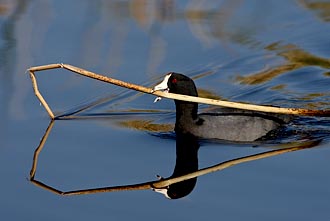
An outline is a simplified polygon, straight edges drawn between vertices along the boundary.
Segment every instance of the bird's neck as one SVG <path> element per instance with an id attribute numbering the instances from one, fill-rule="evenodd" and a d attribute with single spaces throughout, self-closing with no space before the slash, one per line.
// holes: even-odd
<path id="1" fill-rule="evenodd" d="M 190 125 L 194 123 L 198 117 L 197 113 L 198 111 L 198 105 L 197 103 L 182 101 L 175 100 L 176 108 L 176 123 L 175 127 L 176 131 L 182 129 L 186 129 L 182 127 L 184 126 L 182 125 Z"/>

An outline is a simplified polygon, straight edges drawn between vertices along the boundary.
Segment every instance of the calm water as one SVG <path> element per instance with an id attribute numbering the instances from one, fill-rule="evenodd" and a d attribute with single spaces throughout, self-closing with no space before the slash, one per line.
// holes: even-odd
<path id="1" fill-rule="evenodd" d="M 323 141 L 313 148 L 238 165 L 225 170 L 199 177 L 195 188 L 191 194 L 179 200 L 170 200 L 150 190 L 92 194 L 79 196 L 60 196 L 32 184 L 29 179 L 34 153 L 50 122 L 46 112 L 33 94 L 30 78 L 25 72 L 28 67 L 45 64 L 63 62 L 122 80 L 150 87 L 156 84 L 169 71 L 181 72 L 194 78 L 202 96 L 228 100 L 292 107 L 316 109 L 330 109 L 330 30 L 330 1 L 173 1 L 169 0 L 147 1 L 101 1 L 19 0 L 13 1 L 0 1 L 0 111 L 2 118 L 0 125 L 0 161 L 1 187 L 0 213 L 3 220 L 89 220 L 93 219 L 130 220 L 177 220 L 182 219 L 197 220 L 208 219 L 241 220 L 330 220 L 330 178 L 328 174 L 330 150 L 330 127 L 328 118 L 300 118 L 291 126 L 301 131 L 307 131 L 310 136 L 293 136 L 279 142 L 305 142 L 316 137 Z M 170 130 L 175 120 L 174 103 L 166 99 L 154 104 L 154 97 L 81 77 L 61 69 L 37 73 L 40 89 L 58 116 L 78 112 L 69 120 L 56 120 L 39 156 L 35 179 L 61 191 L 140 183 L 155 180 L 157 174 L 167 177 L 172 174 L 175 163 L 175 141 Z M 262 144 L 256 147 L 250 144 L 243 145 L 203 141 L 199 150 L 199 167 L 203 168 L 228 160 L 276 149 L 274 144 Z M 213 108 L 206 105 L 199 105 L 203 112 Z"/>

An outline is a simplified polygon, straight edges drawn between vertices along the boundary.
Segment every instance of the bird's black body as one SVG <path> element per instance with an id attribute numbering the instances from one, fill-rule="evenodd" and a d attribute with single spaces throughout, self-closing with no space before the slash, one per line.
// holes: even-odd
<path id="1" fill-rule="evenodd" d="M 224 108 L 219 109 L 219 112 L 211 113 L 198 114 L 198 103 L 176 100 L 175 99 L 176 111 L 176 117 L 175 132 L 188 132 L 200 138 L 213 139 L 218 139 L 237 142 L 250 142 L 255 141 L 264 137 L 271 131 L 278 128 L 282 125 L 288 122 L 291 118 L 287 115 L 271 114 L 266 114 L 261 112 Z M 199 96 L 193 80 L 186 76 L 181 74 L 172 72 L 168 74 L 164 82 L 160 83 L 158 88 L 167 89 L 163 87 L 166 85 L 169 92 L 174 93 L 192 96 Z M 155 88 L 156 91 L 158 84 Z"/>

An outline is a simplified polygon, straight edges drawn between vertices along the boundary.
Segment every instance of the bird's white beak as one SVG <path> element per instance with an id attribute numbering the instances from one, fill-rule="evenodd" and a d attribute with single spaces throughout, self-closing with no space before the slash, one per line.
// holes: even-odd
<path id="1" fill-rule="evenodd" d="M 151 92 L 152 92 L 152 93 L 156 91 L 163 90 L 166 92 L 170 91 L 169 90 L 168 85 L 167 86 L 169 78 L 171 77 L 171 73 L 169 74 L 167 74 L 161 83 L 160 83 L 155 86 L 154 87 Z M 160 98 L 162 97 L 157 97 L 154 101 L 154 103 L 162 99 Z"/>

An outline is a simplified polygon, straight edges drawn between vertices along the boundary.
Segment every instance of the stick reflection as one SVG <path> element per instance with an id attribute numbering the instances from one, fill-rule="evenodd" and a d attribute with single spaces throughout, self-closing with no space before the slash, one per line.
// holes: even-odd
<path id="1" fill-rule="evenodd" d="M 247 162 L 266 158 L 294 151 L 315 147 L 322 141 L 320 140 L 313 140 L 302 142 L 295 142 L 287 144 L 285 148 L 269 151 L 262 153 L 247 156 L 230 160 L 202 169 L 198 169 L 198 150 L 199 148 L 198 139 L 190 134 L 186 134 L 178 133 L 176 143 L 176 163 L 173 174 L 167 178 L 162 178 L 159 180 L 149 181 L 142 183 L 118 186 L 111 186 L 96 188 L 67 191 L 63 191 L 37 180 L 35 177 L 37 171 L 38 159 L 40 153 L 44 147 L 50 133 L 54 125 L 54 119 L 49 124 L 41 141 L 34 153 L 34 154 L 30 176 L 30 181 L 37 186 L 46 190 L 57 194 L 66 196 L 98 193 L 107 192 L 113 192 L 133 190 L 152 190 L 163 193 L 167 198 L 176 199 L 183 197 L 191 193 L 195 186 L 197 181 L 197 177 L 207 174 L 225 169 L 235 165 Z"/>

